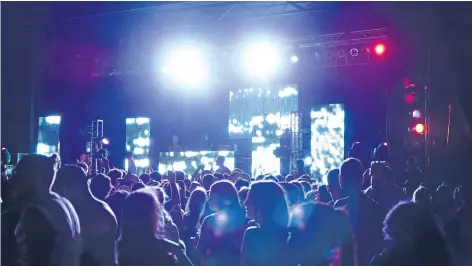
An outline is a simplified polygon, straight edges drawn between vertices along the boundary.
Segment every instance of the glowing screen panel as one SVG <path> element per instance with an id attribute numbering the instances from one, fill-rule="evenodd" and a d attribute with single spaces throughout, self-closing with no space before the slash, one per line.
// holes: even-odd
<path id="1" fill-rule="evenodd" d="M 345 123 L 345 112 L 343 104 L 329 104 L 312 108 L 310 115 L 311 117 L 311 156 L 306 158 L 305 159 L 305 164 L 311 164 L 311 174 L 318 177 L 325 175 L 327 171 L 338 167 L 344 158 L 344 145 Z"/>
<path id="2" fill-rule="evenodd" d="M 206 170 L 217 169 L 215 162 L 217 156 L 225 156 L 225 161 L 224 165 L 233 171 L 235 163 L 234 156 L 234 151 L 187 151 L 185 152 L 164 152 L 160 153 L 159 160 L 159 165 L 158 170 L 162 175 L 166 170 L 177 171 L 183 171 L 186 175 L 190 175 L 194 173 L 198 169 L 199 165 L 204 165 Z"/>
<path id="3" fill-rule="evenodd" d="M 52 155 L 54 153 L 59 153 L 60 147 L 60 141 L 59 136 L 61 120 L 61 116 L 48 116 L 44 117 L 39 117 L 38 140 L 36 149 L 36 153 L 48 156 Z"/>
<path id="4" fill-rule="evenodd" d="M 253 143 L 252 156 L 252 176 L 255 177 L 259 175 L 274 174 L 280 174 L 280 159 L 275 156 L 274 153 L 275 149 L 281 145 L 277 139 L 277 142 L 271 143 Z"/>
<path id="5" fill-rule="evenodd" d="M 230 102 L 229 123 L 228 130 L 230 138 L 241 138 L 254 137 L 275 138 L 282 134 L 283 129 L 289 127 L 290 113 L 298 111 L 298 89 L 297 85 L 291 84 L 290 85 L 278 86 L 271 88 L 255 88 L 257 87 L 236 90 L 230 92 Z"/>
<path id="6" fill-rule="evenodd" d="M 126 118 L 126 148 L 127 152 L 134 152 L 134 158 L 138 174 L 142 173 L 146 169 L 150 166 L 149 152 L 150 144 L 150 119 L 146 117 L 139 117 L 135 118 Z M 125 170 L 127 170 L 127 160 L 125 160 Z"/>

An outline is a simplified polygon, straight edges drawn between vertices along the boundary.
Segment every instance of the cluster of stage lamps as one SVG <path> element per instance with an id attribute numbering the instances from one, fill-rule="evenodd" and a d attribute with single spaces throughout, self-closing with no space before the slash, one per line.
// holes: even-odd
<path id="1" fill-rule="evenodd" d="M 184 44 L 174 46 L 164 52 L 161 56 L 158 67 L 162 75 L 174 84 L 183 87 L 193 89 L 204 87 L 212 81 L 212 75 L 216 67 L 215 53 L 210 50 L 207 46 L 199 44 Z M 232 58 L 224 63 L 232 64 L 238 69 L 237 71 L 243 73 L 247 76 L 259 80 L 267 80 L 278 72 L 282 70 L 290 64 L 297 64 L 300 59 L 296 53 L 283 48 L 282 46 L 272 41 L 260 41 L 247 44 L 238 49 Z M 383 56 L 387 51 L 387 46 L 382 43 L 377 43 L 365 49 L 365 52 L 378 56 Z M 359 55 L 359 50 L 353 47 L 350 51 L 351 56 L 355 57 Z"/>

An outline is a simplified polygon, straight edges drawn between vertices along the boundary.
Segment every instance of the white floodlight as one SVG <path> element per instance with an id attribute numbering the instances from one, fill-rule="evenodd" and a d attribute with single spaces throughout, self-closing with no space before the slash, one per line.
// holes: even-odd
<path id="1" fill-rule="evenodd" d="M 204 50 L 196 46 L 181 46 L 172 51 L 167 58 L 165 66 L 162 69 L 162 73 L 170 78 L 174 83 L 187 87 L 198 87 L 208 83 L 210 76 L 210 62 Z"/>
<path id="2" fill-rule="evenodd" d="M 280 65 L 280 56 L 278 47 L 274 44 L 267 42 L 261 42 L 257 43 L 249 44 L 243 49 L 242 54 L 243 66 L 249 75 L 264 79 L 275 73 L 279 69 Z"/>

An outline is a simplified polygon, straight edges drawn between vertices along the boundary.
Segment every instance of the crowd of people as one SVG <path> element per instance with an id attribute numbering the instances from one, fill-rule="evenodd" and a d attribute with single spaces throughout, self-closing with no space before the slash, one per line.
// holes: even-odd
<path id="1" fill-rule="evenodd" d="M 466 185 L 453 189 L 446 184 L 432 185 L 427 182 L 412 181 L 401 187 L 395 184 L 395 174 L 387 162 L 374 162 L 367 169 L 359 159 L 351 158 L 344 160 L 338 169 L 332 169 L 326 175 L 326 184 L 318 183 L 305 173 L 295 172 L 288 175 L 262 175 L 253 177 L 238 169 L 231 171 L 223 166 L 224 158 L 218 158 L 220 168 L 213 172 L 200 168 L 193 176 L 187 176 L 181 171 L 168 171 L 163 175 L 155 171 L 138 175 L 116 168 L 107 169 L 105 173 L 89 174 L 88 166 L 81 161 L 73 165 L 62 165 L 58 155 L 48 156 L 32 154 L 24 157 L 7 180 L 2 178 L 2 265 L 47 266 L 123 266 L 180 265 L 229 266 L 233 265 L 254 266 L 434 266 L 471 265 L 472 220 L 470 187 Z"/>

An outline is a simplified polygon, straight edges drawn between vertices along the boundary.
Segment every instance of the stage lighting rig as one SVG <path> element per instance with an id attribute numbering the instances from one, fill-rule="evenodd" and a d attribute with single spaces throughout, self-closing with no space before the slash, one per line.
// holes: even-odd
<path id="1" fill-rule="evenodd" d="M 93 120 L 87 127 L 87 132 L 90 137 L 90 145 L 89 150 L 90 148 L 91 164 L 91 173 L 95 175 L 99 172 L 98 165 L 98 160 L 109 157 L 109 153 L 107 149 L 103 148 L 103 144 L 108 145 L 105 144 L 108 140 L 103 137 L 103 120 Z"/>

